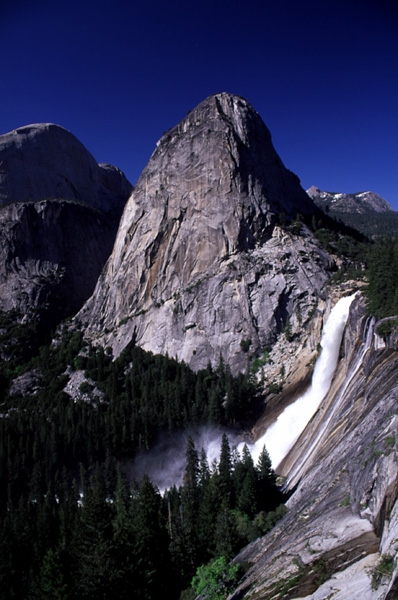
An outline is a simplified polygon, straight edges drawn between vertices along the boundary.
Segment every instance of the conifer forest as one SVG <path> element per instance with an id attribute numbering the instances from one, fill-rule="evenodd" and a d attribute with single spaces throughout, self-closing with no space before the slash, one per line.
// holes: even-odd
<path id="1" fill-rule="evenodd" d="M 160 491 L 147 474 L 137 479 L 128 467 L 138 452 L 151 450 L 159 435 L 168 438 L 194 427 L 218 426 L 231 433 L 249 430 L 262 410 L 263 399 L 252 371 L 234 377 L 221 357 L 217 368 L 210 366 L 195 373 L 184 363 L 142 350 L 133 342 L 114 360 L 111 350 L 91 346 L 77 327 L 67 322 L 51 333 L 31 322 L 23 325 L 10 313 L 3 313 L 0 320 L 2 359 L 0 366 L 0 587 L 2 599 L 52 600 L 151 599 L 165 597 L 188 600 L 197 597 L 191 585 L 201 567 L 221 558 L 230 561 L 243 546 L 270 530 L 285 511 L 285 497 L 278 484 L 265 447 L 256 465 L 246 446 L 240 452 L 230 444 L 227 434 L 223 435 L 219 460 L 209 464 L 205 451 L 187 435 L 183 482 Z M 351 242 L 351 257 L 335 276 L 366 278 L 369 313 L 387 318 L 381 336 L 397 325 L 390 317 L 398 312 L 397 284 L 398 260 L 396 240 L 388 240 Z M 74 400 L 64 389 L 72 372 L 85 372 L 80 400 Z M 13 381 L 29 377 L 32 388 L 37 377 L 36 393 L 25 393 L 23 387 L 13 388 Z M 331 233 L 324 244 L 335 243 Z"/>

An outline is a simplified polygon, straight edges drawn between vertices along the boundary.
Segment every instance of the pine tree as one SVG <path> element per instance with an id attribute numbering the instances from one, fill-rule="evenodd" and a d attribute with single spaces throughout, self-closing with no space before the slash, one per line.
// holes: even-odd
<path id="1" fill-rule="evenodd" d="M 225 501 L 223 501 L 217 515 L 215 531 L 214 538 L 215 536 L 215 556 L 224 556 L 228 559 L 232 559 L 238 547 L 239 541 L 236 531 L 234 515 L 228 506 Z"/>
<path id="2" fill-rule="evenodd" d="M 242 460 L 239 466 L 235 469 L 234 476 L 235 477 L 236 471 L 240 471 L 240 481 L 235 483 L 237 503 L 238 509 L 252 518 L 257 510 L 257 475 L 250 452 L 246 444 L 242 452 Z"/>
<path id="3" fill-rule="evenodd" d="M 227 435 L 224 433 L 222 437 L 220 453 L 220 458 L 218 468 L 218 486 L 221 497 L 226 506 L 230 507 L 233 502 L 233 493 L 232 470 L 232 461 L 230 445 Z"/>
<path id="4" fill-rule="evenodd" d="M 210 471 L 206 452 L 203 447 L 201 450 L 199 462 L 199 485 L 201 490 L 203 490 L 205 486 L 209 484 L 210 478 Z"/>
<path id="5" fill-rule="evenodd" d="M 181 496 L 175 485 L 165 492 L 164 500 L 167 511 L 167 528 L 170 540 L 169 551 L 174 571 L 185 584 L 188 580 L 186 565 L 186 556 L 184 544 L 184 538 L 182 518 Z"/>
<path id="6" fill-rule="evenodd" d="M 257 463 L 256 468 L 258 476 L 258 484 L 257 482 L 258 489 L 257 494 L 260 509 L 269 511 L 270 510 L 274 510 L 278 505 L 284 501 L 284 495 L 279 489 L 276 484 L 276 477 L 272 467 L 271 459 L 265 446 L 264 446 Z"/>
<path id="7" fill-rule="evenodd" d="M 164 597 L 170 590 L 171 585 L 168 576 L 171 571 L 170 556 L 168 552 L 169 540 L 166 525 L 166 515 L 162 512 L 163 502 L 158 490 L 153 485 L 147 476 L 144 476 L 140 486 L 139 493 L 133 504 L 134 524 L 134 547 L 137 587 L 134 593 L 135 598 L 144 600 Z"/>
<path id="8" fill-rule="evenodd" d="M 134 548 L 134 538 L 135 532 L 134 527 L 135 519 L 133 511 L 133 501 L 131 492 L 127 481 L 125 477 L 119 469 L 117 473 L 117 480 L 114 501 L 114 515 L 112 524 L 113 528 L 112 550 L 115 567 L 115 572 L 112 587 L 112 595 L 120 600 L 127 600 L 133 596 L 136 585 L 136 565 L 135 567 L 136 558 Z"/>
<path id="9" fill-rule="evenodd" d="M 195 445 L 191 436 L 189 436 L 187 441 L 186 452 L 186 466 L 184 476 L 184 488 L 188 489 L 195 495 L 197 494 L 199 474 L 199 460 Z"/>
<path id="10" fill-rule="evenodd" d="M 193 570 L 196 564 L 198 547 L 197 521 L 199 504 L 199 458 L 193 441 L 191 436 L 189 436 L 186 449 L 186 466 L 184 476 L 184 483 L 181 492 L 182 518 L 184 537 L 184 546 L 186 554 L 187 562 Z"/>
<path id="11" fill-rule="evenodd" d="M 81 513 L 81 525 L 79 533 L 79 539 L 76 545 L 78 553 L 77 562 L 79 566 L 78 579 L 78 590 L 80 597 L 88 600 L 103 599 L 110 597 L 114 575 L 112 535 L 112 507 L 107 501 L 105 483 L 100 466 L 97 464 L 93 475 L 90 479 L 90 483 L 83 488 L 83 505 Z"/>
<path id="12" fill-rule="evenodd" d="M 61 552 L 57 547 L 54 551 L 51 547 L 45 554 L 38 576 L 33 582 L 29 595 L 29 600 L 70 600 L 70 591 L 66 582 L 64 571 L 64 566 L 61 557 Z"/>
<path id="13" fill-rule="evenodd" d="M 200 500 L 198 512 L 198 529 L 199 551 L 200 563 L 205 563 L 210 557 L 214 555 L 215 549 L 215 542 L 214 535 L 218 511 L 221 501 L 218 485 L 218 473 L 216 470 L 213 474 L 208 476 L 205 474 L 203 479 L 201 479 L 200 496 Z"/>

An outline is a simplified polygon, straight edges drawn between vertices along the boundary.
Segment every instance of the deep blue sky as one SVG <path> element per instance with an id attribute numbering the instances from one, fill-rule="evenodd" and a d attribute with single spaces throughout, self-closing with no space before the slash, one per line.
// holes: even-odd
<path id="1" fill-rule="evenodd" d="M 99 162 L 108 162 L 120 167 L 134 185 L 163 132 L 175 124 L 208 95 L 223 91 L 243 95 L 260 114 L 271 132 L 275 147 L 285 165 L 299 176 L 305 190 L 313 184 L 324 190 L 341 192 L 376 191 L 398 211 L 398 10 L 392 6 L 395 2 L 383 0 L 240 0 L 154 1 L 52 0 L 0 0 L 0 134 L 33 122 L 55 122 L 74 133 Z"/>

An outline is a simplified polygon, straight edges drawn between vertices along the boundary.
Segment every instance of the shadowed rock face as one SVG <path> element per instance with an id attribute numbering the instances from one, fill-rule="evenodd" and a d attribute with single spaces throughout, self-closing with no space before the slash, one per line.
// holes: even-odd
<path id="1" fill-rule="evenodd" d="M 3 207 L 0 211 L 1 242 L 0 247 L 0 309 L 4 311 L 15 310 L 26 318 L 35 314 L 51 312 L 55 320 L 75 313 L 92 293 L 102 268 L 112 249 L 115 233 L 115 225 L 111 225 L 105 216 L 88 207 L 64 201 L 44 201 L 33 203 L 17 203 Z"/>
<path id="2" fill-rule="evenodd" d="M 99 339 L 118 354 L 135 335 L 139 344 L 146 349 L 178 357 L 197 369 L 218 361 L 221 353 L 235 372 L 246 367 L 246 359 L 239 346 L 243 339 L 252 339 L 251 351 L 267 345 L 295 311 L 300 301 L 318 291 L 327 278 L 331 262 L 327 254 L 320 249 L 308 231 L 301 237 L 288 234 L 273 226 L 281 213 L 292 219 L 297 213 L 311 214 L 317 210 L 299 184 L 298 178 L 284 167 L 273 147 L 270 134 L 260 117 L 244 99 L 224 93 L 206 99 L 182 121 L 162 137 L 141 176 L 125 209 L 112 255 L 93 296 L 79 316 L 85 321 L 92 335 L 101 335 L 105 328 L 113 333 L 108 337 Z"/>
<path id="3" fill-rule="evenodd" d="M 93 157 L 72 134 L 61 127 L 50 124 L 38 124 L 21 128 L 0 137 L 0 310 L 7 311 L 13 309 L 23 318 L 41 315 L 55 323 L 61 318 L 75 313 L 92 293 L 99 275 L 112 249 L 121 213 L 132 187 L 120 171 L 110 165 L 97 165 Z"/>

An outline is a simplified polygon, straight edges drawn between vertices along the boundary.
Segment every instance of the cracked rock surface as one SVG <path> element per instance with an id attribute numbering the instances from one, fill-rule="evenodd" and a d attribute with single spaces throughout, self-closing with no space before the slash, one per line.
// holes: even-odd
<path id="1" fill-rule="evenodd" d="M 0 310 L 5 311 L 15 310 L 25 320 L 41 313 L 54 322 L 77 311 L 92 293 L 100 273 L 112 249 L 122 209 L 132 189 L 131 185 L 120 171 L 110 165 L 98 165 L 92 156 L 70 132 L 54 124 L 36 124 L 17 129 L 0 137 Z"/>
<path id="2" fill-rule="evenodd" d="M 293 493 L 287 504 L 289 510 L 286 515 L 269 534 L 245 548 L 236 558 L 237 562 L 249 562 L 253 565 L 229 600 L 334 599 L 391 600 L 395 598 L 398 584 L 398 422 L 397 412 L 398 392 L 398 356 L 396 335 L 384 341 L 375 334 L 376 324 L 365 315 L 363 298 L 359 297 L 353 302 L 341 350 L 341 359 L 331 388 L 317 412 L 279 468 Z M 391 567 L 387 575 L 379 566 L 388 561 Z"/>
<path id="3" fill-rule="evenodd" d="M 329 277 L 333 262 L 304 226 L 298 236 L 275 225 L 282 212 L 288 220 L 317 210 L 300 185 L 298 178 L 284 167 L 273 147 L 269 131 L 253 108 L 242 98 L 222 93 L 206 99 L 182 121 L 162 137 L 142 174 L 124 211 L 114 249 L 93 295 L 79 315 L 92 338 L 113 349 L 116 356 L 134 336 L 143 349 L 170 355 L 186 362 L 195 369 L 218 363 L 221 354 L 234 372 L 246 369 L 247 357 L 241 349 L 242 340 L 251 340 L 250 351 L 257 352 L 271 342 L 291 317 L 291 327 L 300 328 L 297 315 L 305 316 L 312 307 L 323 284 Z"/>

